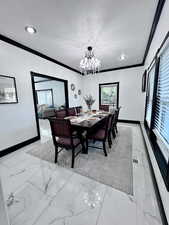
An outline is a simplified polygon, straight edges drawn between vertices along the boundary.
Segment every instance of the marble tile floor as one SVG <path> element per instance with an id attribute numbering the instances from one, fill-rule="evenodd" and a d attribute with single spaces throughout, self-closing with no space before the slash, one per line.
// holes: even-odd
<path id="1" fill-rule="evenodd" d="M 145 148 L 140 129 L 138 125 L 130 125 L 120 124 L 120 126 L 132 126 L 133 159 L 139 160 L 137 164 L 133 162 L 133 182 L 134 196 L 128 195 L 123 192 L 117 190 L 88 178 L 75 173 L 72 170 L 68 170 L 51 163 L 41 160 L 26 153 L 31 148 L 36 148 L 38 142 L 17 151 L 0 159 L 0 174 L 1 178 L 10 221 L 10 225 L 99 225 L 158 225 L 162 224 L 157 202 L 151 177 L 148 163 L 145 152 Z"/>
<path id="2" fill-rule="evenodd" d="M 42 143 L 46 142 L 52 138 L 51 134 L 51 130 L 49 122 L 47 119 L 39 119 L 40 132 L 41 138 L 41 143 Z"/>

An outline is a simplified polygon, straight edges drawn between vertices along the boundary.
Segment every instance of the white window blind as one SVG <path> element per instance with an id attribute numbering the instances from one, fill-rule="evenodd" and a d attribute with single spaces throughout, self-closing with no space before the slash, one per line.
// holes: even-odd
<path id="1" fill-rule="evenodd" d="M 146 113 L 146 120 L 149 127 L 150 127 L 151 120 L 152 110 L 153 93 L 154 88 L 154 84 L 155 68 L 155 63 L 149 72 L 148 84 L 147 97 Z"/>
<path id="2" fill-rule="evenodd" d="M 161 137 L 163 142 L 165 142 L 168 152 L 168 157 L 169 155 L 169 46 L 162 54 L 160 58 L 159 72 L 158 79 L 157 87 L 156 100 L 155 116 L 154 121 L 154 128 L 158 133 Z M 165 152 L 163 152 L 163 149 L 161 149 L 164 155 L 166 156 L 166 149 L 165 147 Z"/>

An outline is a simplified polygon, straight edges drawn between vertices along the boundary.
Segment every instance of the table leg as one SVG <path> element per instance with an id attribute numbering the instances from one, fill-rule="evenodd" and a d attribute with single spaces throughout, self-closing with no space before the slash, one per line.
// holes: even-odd
<path id="1" fill-rule="evenodd" d="M 83 135 L 83 131 L 80 131 L 79 129 L 78 134 L 79 138 L 82 145 L 82 152 L 83 154 L 87 154 L 88 153 L 86 148 L 85 145 L 85 137 Z"/>

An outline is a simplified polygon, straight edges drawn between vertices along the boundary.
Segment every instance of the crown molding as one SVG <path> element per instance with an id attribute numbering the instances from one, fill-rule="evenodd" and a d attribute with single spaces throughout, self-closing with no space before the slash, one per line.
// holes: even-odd
<path id="1" fill-rule="evenodd" d="M 142 62 L 144 66 L 149 50 L 154 36 L 154 35 L 156 31 L 157 26 L 162 12 L 162 10 L 166 1 L 167 0 L 159 0 L 158 3 L 155 14 L 151 28 L 150 34 L 149 37 L 146 48 L 143 59 L 143 62 Z"/>
<path id="2" fill-rule="evenodd" d="M 120 70 L 124 69 L 128 69 L 131 68 L 144 66 L 144 64 L 142 63 L 138 63 L 140 64 L 136 64 L 125 66 L 112 68 L 100 70 L 99 73 L 107 72 L 112 71 Z"/>

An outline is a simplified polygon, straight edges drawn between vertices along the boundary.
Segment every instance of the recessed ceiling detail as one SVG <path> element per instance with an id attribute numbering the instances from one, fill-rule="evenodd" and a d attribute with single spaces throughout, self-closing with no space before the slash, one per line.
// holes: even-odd
<path id="1" fill-rule="evenodd" d="M 141 0 L 99 0 L 87 1 L 79 0 L 74 4 L 70 1 L 65 0 L 59 1 L 51 1 L 31 0 L 27 1 L 19 0 L 14 1 L 7 0 L 1 1 L 0 14 L 0 33 L 26 46 L 39 52 L 76 70 L 80 71 L 79 62 L 83 56 L 86 46 L 93 46 L 95 53 L 102 63 L 101 70 L 128 66 L 142 63 L 158 2 L 157 0 L 152 1 Z M 37 35 L 29 36 L 24 30 L 25 24 L 34 24 L 38 29 Z M 126 56 L 124 60 L 119 60 L 120 55 L 124 52 Z"/>
<path id="2" fill-rule="evenodd" d="M 36 29 L 32 26 L 26 26 L 25 29 L 25 31 L 31 34 L 35 34 L 36 33 Z"/>
<path id="3" fill-rule="evenodd" d="M 126 59 L 126 56 L 123 52 L 120 56 L 120 60 L 122 61 Z"/>

